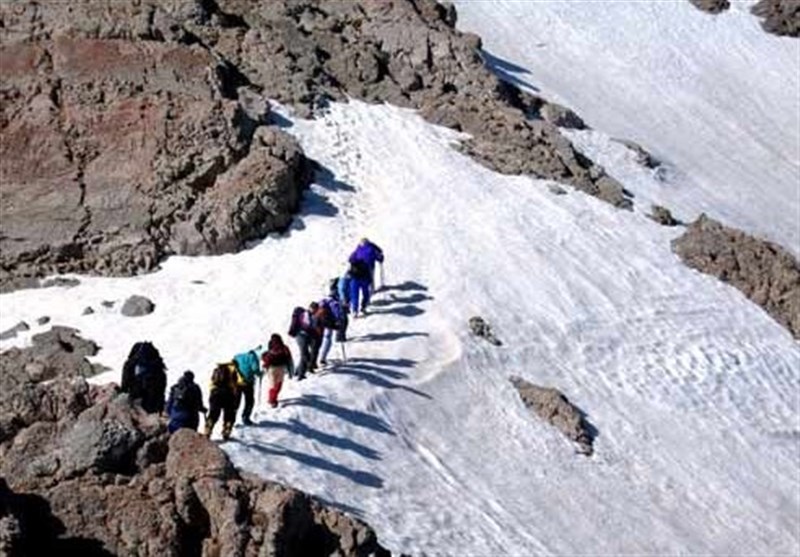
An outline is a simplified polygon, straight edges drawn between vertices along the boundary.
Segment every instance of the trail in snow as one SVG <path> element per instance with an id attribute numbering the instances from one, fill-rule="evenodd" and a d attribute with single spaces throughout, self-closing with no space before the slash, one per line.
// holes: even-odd
<path id="1" fill-rule="evenodd" d="M 412 111 L 353 103 L 335 106 L 316 122 L 297 120 L 288 129 L 325 169 L 304 202 L 302 215 L 286 235 L 272 236 L 244 253 L 219 257 L 171 258 L 159 273 L 130 279 L 83 278 L 78 288 L 14 292 L 0 296 L 0 329 L 47 314 L 54 324 L 73 325 L 103 346 L 97 360 L 118 371 L 132 341 L 149 337 L 162 351 L 175 381 L 184 368 L 194 369 L 204 387 L 213 365 L 286 329 L 292 306 L 321 297 L 360 236 L 368 235 L 385 249 L 387 288 L 376 297 L 371 316 L 351 323 L 348 361 L 302 382 L 286 382 L 280 409 L 258 409 L 255 427 L 235 429 L 236 440 L 222 445 L 239 467 L 304 490 L 369 522 L 390 550 L 415 554 L 680 553 L 793 554 L 799 550 L 800 350 L 789 334 L 736 290 L 684 267 L 668 248 L 676 232 L 572 190 L 566 197 L 549 194 L 546 182 L 496 175 L 450 148 L 459 135 L 427 124 Z M 582 457 L 557 431 L 530 416 L 507 379 L 511 374 L 560 389 L 585 411 L 599 432 L 593 458 Z M 112 309 L 81 317 L 83 307 L 136 292 L 156 301 L 156 313 L 137 319 L 123 318 Z M 476 314 L 487 318 L 505 345 L 498 349 L 469 336 L 466 320 Z M 117 380 L 116 370 L 99 379 Z"/>
<path id="2" fill-rule="evenodd" d="M 612 2 L 547 0 L 534 2 L 455 0 L 459 29 L 479 34 L 495 68 L 503 77 L 573 109 L 598 131 L 568 132 L 574 143 L 593 160 L 605 166 L 635 194 L 638 207 L 647 211 L 651 202 L 667 206 L 683 219 L 692 220 L 703 211 L 727 224 L 772 239 L 800 257 L 800 40 L 767 34 L 749 10 L 754 1 L 734 2 L 729 10 L 713 17 L 682 1 L 617 0 Z M 653 180 L 646 171 L 630 169 L 632 154 L 621 145 L 609 141 L 609 136 L 634 140 L 667 163 L 666 181 Z"/>

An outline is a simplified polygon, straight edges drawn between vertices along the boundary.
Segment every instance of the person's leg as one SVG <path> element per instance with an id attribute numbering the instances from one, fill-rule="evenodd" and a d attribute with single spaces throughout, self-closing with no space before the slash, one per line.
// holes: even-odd
<path id="1" fill-rule="evenodd" d="M 210 437 L 213 431 L 214 426 L 219 418 L 222 411 L 222 406 L 217 397 L 210 397 L 209 404 L 209 411 L 205 425 L 205 436 Z"/>
<path id="2" fill-rule="evenodd" d="M 333 329 L 325 328 L 323 335 L 322 344 L 320 350 L 319 360 L 322 365 L 325 365 L 327 362 L 327 356 L 329 352 L 331 344 L 333 333 Z"/>
<path id="3" fill-rule="evenodd" d="M 320 337 L 309 338 L 309 362 L 308 371 L 315 372 L 318 366 L 317 364 L 319 351 L 322 338 Z"/>
<path id="4" fill-rule="evenodd" d="M 308 345 L 309 340 L 307 336 L 303 334 L 298 334 L 295 338 L 299 349 L 300 359 L 295 369 L 295 374 L 299 380 L 304 379 L 308 363 L 309 354 Z"/>
<path id="5" fill-rule="evenodd" d="M 359 280 L 359 286 L 362 296 L 361 309 L 362 315 L 367 307 L 369 303 L 370 299 L 370 293 L 369 289 L 370 287 L 370 283 L 369 279 Z"/>
<path id="6" fill-rule="evenodd" d="M 350 280 L 350 306 L 355 315 L 359 314 L 358 313 L 359 307 L 359 280 L 354 278 Z"/>
<path id="7" fill-rule="evenodd" d="M 273 407 L 277 406 L 278 395 L 281 389 L 284 375 L 284 368 L 280 367 L 270 368 L 270 377 L 271 387 L 269 391 L 269 404 Z"/>
<path id="8" fill-rule="evenodd" d="M 234 425 L 238 408 L 238 399 L 239 395 L 235 394 L 227 398 L 224 403 L 223 408 L 223 424 L 222 435 L 225 440 L 229 439 Z"/>
<path id="9" fill-rule="evenodd" d="M 254 384 L 248 382 L 243 389 L 245 405 L 242 414 L 242 420 L 245 425 L 251 425 L 251 417 L 254 406 Z"/>

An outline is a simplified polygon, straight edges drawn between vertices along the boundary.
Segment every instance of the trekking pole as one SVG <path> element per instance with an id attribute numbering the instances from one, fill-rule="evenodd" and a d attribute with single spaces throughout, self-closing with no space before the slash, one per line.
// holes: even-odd
<path id="1" fill-rule="evenodd" d="M 383 262 L 380 262 L 380 277 L 381 281 L 380 282 L 380 286 L 379 290 L 381 290 L 385 287 L 384 266 Z"/>
<path id="2" fill-rule="evenodd" d="M 259 377 L 258 380 L 258 384 L 256 406 L 257 409 L 260 410 L 262 409 L 262 404 L 261 400 L 262 396 L 262 381 L 263 377 Z"/>

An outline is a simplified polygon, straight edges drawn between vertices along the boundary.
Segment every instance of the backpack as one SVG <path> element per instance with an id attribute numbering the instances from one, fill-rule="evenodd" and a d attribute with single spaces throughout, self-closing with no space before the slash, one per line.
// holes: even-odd
<path id="1" fill-rule="evenodd" d="M 355 259 L 351 264 L 350 269 L 350 275 L 355 279 L 364 280 L 368 280 L 371 274 L 370 269 L 368 265 L 365 261 L 359 259 Z"/>
<path id="2" fill-rule="evenodd" d="M 328 292 L 329 297 L 338 300 L 339 296 L 338 284 L 339 282 L 339 276 L 329 280 L 329 294 Z"/>
<path id="3" fill-rule="evenodd" d="M 323 318 L 323 326 L 330 329 L 339 329 L 342 323 L 342 311 L 341 306 L 337 300 L 333 299 L 326 299 L 319 303 L 323 309 L 324 307 Z"/>
<path id="4" fill-rule="evenodd" d="M 305 311 L 305 308 L 299 306 L 294 308 L 292 313 L 290 327 L 288 333 L 288 335 L 292 337 L 296 337 L 298 333 L 302 330 L 302 318 Z"/>
<path id="5" fill-rule="evenodd" d="M 229 384 L 228 377 L 228 371 L 227 364 L 218 364 L 212 372 L 210 381 L 212 389 L 215 388 L 226 388 Z"/>
<path id="6" fill-rule="evenodd" d="M 191 403 L 190 399 L 191 397 L 189 393 L 190 389 L 188 383 L 184 381 L 180 381 L 172 387 L 171 396 L 173 409 L 181 411 L 185 411 L 190 410 Z"/>

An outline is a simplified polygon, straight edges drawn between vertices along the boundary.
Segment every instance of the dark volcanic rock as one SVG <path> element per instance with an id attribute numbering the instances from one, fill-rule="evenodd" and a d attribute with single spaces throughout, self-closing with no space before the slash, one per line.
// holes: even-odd
<path id="1" fill-rule="evenodd" d="M 26 322 L 22 321 L 13 327 L 1 333 L 0 334 L 0 340 L 7 340 L 16 337 L 18 333 L 30 330 L 29 326 Z"/>
<path id="2" fill-rule="evenodd" d="M 149 314 L 153 312 L 155 308 L 155 304 L 147 298 L 143 296 L 134 295 L 127 298 L 121 309 L 121 314 L 130 317 L 141 316 Z"/>
<path id="3" fill-rule="evenodd" d="M 502 345 L 502 343 L 494 334 L 489 324 L 480 316 L 472 316 L 468 322 L 470 330 L 473 334 L 486 340 L 490 343 L 496 346 Z"/>
<path id="4" fill-rule="evenodd" d="M 71 351 L 60 344 L 60 353 L 50 355 L 59 363 L 56 380 L 41 384 L 19 370 L 21 365 L 38 357 L 37 347 L 0 353 L 0 546 L 4 555 L 290 555 L 388 555 L 367 525 L 321 505 L 303 493 L 251 477 L 242 477 L 233 467 L 225 454 L 213 443 L 193 431 L 182 430 L 169 437 L 163 419 L 146 413 L 112 386 L 89 386 L 71 356 L 87 349 L 78 346 Z"/>
<path id="5" fill-rule="evenodd" d="M 688 0 L 700 10 L 713 14 L 717 14 L 729 9 L 730 5 L 729 0 Z"/>
<path id="6" fill-rule="evenodd" d="M 568 438 L 578 444 L 580 453 L 590 456 L 593 452 L 593 441 L 596 436 L 596 430 L 585 420 L 583 412 L 576 407 L 557 389 L 541 387 L 530 383 L 518 377 L 511 377 L 510 380 L 519 393 L 525 406 L 531 409 L 540 417 L 555 427 Z"/>
<path id="7" fill-rule="evenodd" d="M 762 27 L 768 32 L 778 35 L 794 37 L 800 37 L 800 2 L 797 0 L 762 0 L 752 7 L 752 13 L 757 16 L 763 18 Z"/>
<path id="8" fill-rule="evenodd" d="M 650 218 L 662 225 L 667 226 L 676 226 L 682 224 L 679 220 L 675 219 L 671 213 L 667 208 L 657 205 L 651 205 L 651 211 Z"/>
<path id="9" fill-rule="evenodd" d="M 672 242 L 672 248 L 688 266 L 726 281 L 741 291 L 751 300 L 763 308 L 796 338 L 800 338 L 800 265 L 792 255 L 776 244 L 755 238 L 737 230 L 724 226 L 702 214 L 697 220 L 688 227 L 686 233 Z"/>
<path id="10" fill-rule="evenodd" d="M 202 20 L 202 3 L 170 2 L 148 4 L 108 3 L 100 10 L 90 2 L 60 3 L 0 3 L 0 55 L 3 61 L 3 79 L 0 88 L 0 160 L 4 160 L 0 194 L 0 284 L 21 284 L 19 279 L 54 272 L 74 271 L 107 274 L 130 274 L 153 269 L 161 258 L 172 253 L 215 253 L 243 247 L 246 241 L 287 225 L 308 178 L 303 157 L 293 139 L 278 130 L 262 131 L 268 111 L 265 105 L 260 114 L 239 99 L 244 80 L 221 58 L 189 37 L 180 22 Z"/>

